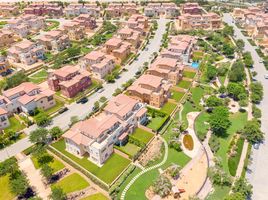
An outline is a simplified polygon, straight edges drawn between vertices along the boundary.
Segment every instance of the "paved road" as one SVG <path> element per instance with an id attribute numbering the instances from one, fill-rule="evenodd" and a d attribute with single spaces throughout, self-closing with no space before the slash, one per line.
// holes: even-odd
<path id="1" fill-rule="evenodd" d="M 103 84 L 104 90 L 102 93 L 95 93 L 89 97 L 89 101 L 85 104 L 79 104 L 73 103 L 68 106 L 69 110 L 62 114 L 57 116 L 53 119 L 52 124 L 49 128 L 54 126 L 58 126 L 65 130 L 67 129 L 70 122 L 70 118 L 73 116 L 77 116 L 81 119 L 83 119 L 89 114 L 93 107 L 94 102 L 99 100 L 103 96 L 110 100 L 114 91 L 130 79 L 134 77 L 135 74 L 144 63 L 150 61 L 154 52 L 158 52 L 160 48 L 162 36 L 165 32 L 166 24 L 169 21 L 165 19 L 158 19 L 158 28 L 153 39 L 152 38 L 147 46 L 148 50 L 144 50 L 140 52 L 138 59 L 131 64 L 125 67 L 125 68 L 129 69 L 125 72 L 123 72 L 114 84 Z M 4 160 L 11 156 L 13 156 L 22 151 L 31 145 L 27 137 L 10 146 L 5 149 L 0 151 L 0 161 Z M 34 125 L 24 131 L 28 134 L 31 131 L 38 127 Z"/>
<path id="2" fill-rule="evenodd" d="M 223 20 L 230 25 L 234 26 L 235 34 L 238 39 L 243 39 L 245 43 L 245 51 L 249 51 L 253 57 L 254 63 L 254 69 L 258 74 L 255 78 L 262 83 L 264 88 L 264 98 L 259 107 L 262 111 L 262 116 L 261 120 L 262 124 L 261 130 L 265 133 L 265 139 L 264 144 L 260 146 L 259 150 L 253 149 L 252 155 L 253 161 L 247 174 L 247 177 L 253 186 L 253 194 L 252 199 L 257 200 L 266 200 L 268 196 L 268 172 L 267 168 L 268 164 L 268 125 L 267 121 L 268 117 L 268 80 L 264 79 L 264 74 L 268 73 L 263 64 L 259 63 L 261 59 L 256 52 L 254 47 L 248 42 L 246 37 L 245 37 L 234 23 L 232 23 L 232 18 L 229 14 L 225 14 Z"/>

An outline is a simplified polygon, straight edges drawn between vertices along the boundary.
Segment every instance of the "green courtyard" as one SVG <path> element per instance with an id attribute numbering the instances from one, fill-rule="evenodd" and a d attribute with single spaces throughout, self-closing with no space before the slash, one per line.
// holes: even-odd
<path id="1" fill-rule="evenodd" d="M 182 80 L 176 85 L 181 88 L 188 89 L 190 86 L 192 82 L 190 81 Z"/>
<path id="2" fill-rule="evenodd" d="M 133 137 L 142 142 L 145 144 L 147 144 L 154 136 L 154 134 L 144 130 L 140 128 L 136 128 L 132 135 L 132 137 Z"/>
<path id="3" fill-rule="evenodd" d="M 38 84 L 45 81 L 47 79 L 48 75 L 48 74 L 47 70 L 43 69 L 37 72 L 32 75 L 29 76 L 29 80 L 34 83 L 37 84 Z"/>
<path id="4" fill-rule="evenodd" d="M 185 93 L 183 92 L 176 91 L 175 89 L 171 89 L 171 97 L 169 97 L 177 102 L 179 102 L 181 100 Z"/>
<path id="5" fill-rule="evenodd" d="M 82 157 L 84 158 L 79 158 L 70 153 L 65 150 L 65 144 L 64 140 L 60 140 L 57 142 L 52 144 L 52 146 L 62 153 L 70 159 L 90 172 L 99 178 L 103 181 L 108 184 L 112 183 L 119 174 L 129 165 L 131 161 L 115 153 L 114 152 L 111 156 L 105 163 L 102 167 L 99 167 L 93 163 L 89 161 L 87 156 Z"/>

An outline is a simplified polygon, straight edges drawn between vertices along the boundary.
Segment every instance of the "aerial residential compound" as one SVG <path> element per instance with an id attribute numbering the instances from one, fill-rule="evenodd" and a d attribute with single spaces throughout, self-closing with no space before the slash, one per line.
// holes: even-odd
<path id="1" fill-rule="evenodd" d="M 102 166 L 104 163 L 110 156 L 113 152 L 113 145 L 115 144 L 120 145 L 120 142 L 126 139 L 129 133 L 130 135 L 138 125 L 144 123 L 146 120 L 146 113 L 147 111 L 143 104 L 123 94 L 113 98 L 104 109 L 104 112 L 87 120 L 83 121 L 77 123 L 66 132 L 63 136 L 65 138 L 66 150 L 71 153 L 75 155 L 80 157 L 86 153 L 89 155 L 89 160 L 98 165 L 98 166 Z"/>
<path id="2" fill-rule="evenodd" d="M 173 85 L 177 85 L 178 82 L 182 79 L 182 75 L 183 69 L 184 67 L 182 63 L 179 63 L 177 59 L 169 58 L 164 58 L 158 57 L 151 65 L 149 69 L 147 70 L 147 74 L 153 75 L 164 79 L 166 80 Z"/>
<path id="3" fill-rule="evenodd" d="M 141 34 L 140 32 L 130 28 L 126 27 L 123 28 L 118 31 L 118 34 L 122 40 L 129 42 L 132 46 L 132 50 L 134 50 L 139 47 L 141 40 L 140 41 Z"/>
<path id="4" fill-rule="evenodd" d="M 116 60 L 114 56 L 106 54 L 100 51 L 93 51 L 89 53 L 82 58 L 81 57 L 80 64 L 81 68 L 90 72 L 94 78 L 99 79 L 103 79 L 107 74 L 111 73 L 115 66 L 115 60 Z"/>
<path id="5" fill-rule="evenodd" d="M 7 90 L 2 92 L 2 94 L 0 97 L 0 107 L 8 112 L 9 116 L 13 113 L 18 113 L 22 112 L 27 113 L 31 112 L 38 108 L 45 110 L 49 109 L 55 105 L 54 92 L 48 89 L 42 89 L 38 86 L 32 83 L 28 82 L 24 82 L 18 86 Z"/>
<path id="6" fill-rule="evenodd" d="M 60 6 L 56 3 L 33 3 L 24 9 L 24 13 L 26 14 L 30 14 L 39 16 L 46 15 L 55 17 L 59 17 L 63 15 L 63 10 L 61 6 Z"/>
<path id="7" fill-rule="evenodd" d="M 4 47 L 8 47 L 13 43 L 15 42 L 15 37 L 14 33 L 8 30 L 3 29 L 1 30 L 0 31 L 0 48 Z"/>
<path id="8" fill-rule="evenodd" d="M 126 25 L 127 27 L 140 32 L 141 34 L 141 35 L 145 36 L 147 31 L 148 31 L 148 18 L 142 15 L 138 14 L 135 14 L 131 16 L 126 23 Z"/>
<path id="9" fill-rule="evenodd" d="M 145 74 L 138 78 L 127 90 L 128 95 L 135 99 L 136 99 L 141 102 L 146 103 L 154 107 L 160 108 L 168 99 L 170 95 L 170 93 L 169 89 L 170 89 L 172 85 L 167 81 L 160 77 L 148 74 Z"/>
<path id="10" fill-rule="evenodd" d="M 201 6 L 200 7 L 198 3 L 194 3 L 188 2 L 190 3 L 186 3 L 182 4 L 180 10 L 181 14 L 188 14 L 195 15 L 199 15 L 203 13 L 203 10 Z"/>
<path id="11" fill-rule="evenodd" d="M 63 30 L 67 33 L 67 36 L 68 34 L 70 40 L 80 40 L 84 38 L 85 36 L 85 27 L 80 26 L 80 23 L 75 21 L 70 21 L 72 22 L 68 22 L 64 23 L 62 28 L 60 29 Z"/>
<path id="12" fill-rule="evenodd" d="M 197 41 L 195 37 L 194 36 L 186 35 L 179 35 L 175 36 L 172 36 L 170 37 L 168 47 L 162 51 L 161 52 L 161 56 L 164 58 L 173 58 L 179 60 L 184 63 L 188 63 L 190 58 L 191 58 L 191 53 L 194 48 Z"/>
<path id="13" fill-rule="evenodd" d="M 110 18 L 119 17 L 123 15 L 130 15 L 135 14 L 139 12 L 138 7 L 135 3 L 110 3 L 106 9 L 105 8 L 106 16 L 107 17 L 112 17 Z"/>
<path id="14" fill-rule="evenodd" d="M 150 3 L 144 8 L 144 12 L 145 16 L 150 17 L 154 17 L 165 16 L 167 18 L 173 18 L 178 16 L 179 12 L 179 10 L 176 4 L 174 3 Z"/>
<path id="15" fill-rule="evenodd" d="M 177 22 L 176 20 L 176 25 L 177 29 L 182 30 L 192 30 L 197 29 L 212 30 L 216 30 L 222 28 L 222 22 L 221 18 L 218 14 L 210 12 L 210 13 L 193 14 L 190 12 L 188 12 L 179 16 Z M 188 6 L 182 5 L 182 10 L 185 10 L 187 7 Z"/>
<path id="16" fill-rule="evenodd" d="M 0 54 L 0 74 L 2 75 L 6 75 L 10 69 L 11 67 L 7 60 L 5 56 L 1 56 Z"/>
<path id="17" fill-rule="evenodd" d="M 250 7 L 246 9 L 236 8 L 234 9 L 232 14 L 234 18 L 245 30 L 250 37 L 255 41 L 257 45 L 263 47 L 263 52 L 268 55 L 268 13 L 265 13 L 261 8 L 257 7 Z"/>
<path id="18" fill-rule="evenodd" d="M 97 4 L 78 4 L 70 3 L 64 10 L 64 12 L 67 17 L 71 17 L 78 16 L 81 14 L 87 14 L 93 17 L 99 17 L 101 13 L 101 11 L 100 7 L 97 6 Z"/>
<path id="19" fill-rule="evenodd" d="M 91 84 L 91 80 L 89 76 L 91 74 L 85 70 L 79 69 L 79 67 L 77 66 L 67 65 L 49 74 L 48 81 L 49 88 L 54 91 L 60 91 L 62 95 L 66 97 L 71 98 L 77 95 L 78 93 L 83 91 L 88 88 Z"/>
<path id="20" fill-rule="evenodd" d="M 8 112 L 4 109 L 0 107 L 0 130 L 2 130 L 8 127 L 10 124 L 8 117 Z"/>
<path id="21" fill-rule="evenodd" d="M 5 17 L 10 17 L 18 15 L 20 13 L 19 8 L 17 5 L 9 3 L 0 3 L 0 16 Z"/>
<path id="22" fill-rule="evenodd" d="M 15 44 L 14 44 L 8 49 L 7 54 L 8 61 L 12 63 L 20 63 L 28 65 L 34 64 L 40 60 L 44 59 L 44 50 L 43 46 L 39 45 L 28 40 L 24 40 L 20 42 Z"/>
<path id="23" fill-rule="evenodd" d="M 45 51 L 52 51 L 56 53 L 70 47 L 70 41 L 68 35 L 63 32 L 64 31 L 56 30 L 52 30 L 42 35 L 37 38 L 38 43 L 44 47 Z"/>
<path id="24" fill-rule="evenodd" d="M 29 15 L 24 15 L 16 18 L 12 18 L 12 19 L 8 21 L 8 23 L 5 28 L 13 32 L 21 37 L 25 37 L 30 34 L 33 33 L 37 33 L 37 32 L 45 27 L 45 22 L 44 18 L 39 16 L 37 17 L 34 15 L 33 15 L 27 14 Z"/>

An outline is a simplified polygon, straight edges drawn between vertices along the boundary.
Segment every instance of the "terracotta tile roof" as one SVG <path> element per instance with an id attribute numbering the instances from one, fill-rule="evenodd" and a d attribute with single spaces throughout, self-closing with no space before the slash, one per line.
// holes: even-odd
<path id="1" fill-rule="evenodd" d="M 8 112 L 4 109 L 0 107 L 0 115 L 6 115 Z"/>
<path id="2" fill-rule="evenodd" d="M 36 85 L 32 83 L 28 82 L 25 82 L 23 83 L 18 86 L 5 91 L 3 91 L 3 95 L 7 97 L 10 97 L 14 95 L 14 94 L 21 93 L 21 92 L 28 93 L 34 90 L 39 89 L 40 89 L 39 86 Z"/>

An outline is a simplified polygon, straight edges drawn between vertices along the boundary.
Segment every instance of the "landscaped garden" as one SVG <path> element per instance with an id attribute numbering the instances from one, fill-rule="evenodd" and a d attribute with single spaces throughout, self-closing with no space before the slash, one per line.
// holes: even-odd
<path id="1" fill-rule="evenodd" d="M 48 75 L 48 72 L 44 69 L 43 69 L 39 71 L 30 76 L 29 75 L 29 80 L 34 83 L 37 84 L 38 84 L 46 80 Z"/>
<path id="2" fill-rule="evenodd" d="M 0 186 L 1 190 L 0 195 L 0 200 L 9 200 L 14 199 L 16 195 L 15 195 L 11 192 L 9 183 L 9 179 L 8 175 L 7 175 L 0 177 Z"/>
<path id="3" fill-rule="evenodd" d="M 89 185 L 89 184 L 83 177 L 76 173 L 72 173 L 74 174 L 69 175 L 66 177 L 65 177 L 51 186 L 52 188 L 57 187 L 59 187 L 63 189 L 63 192 L 67 194 L 72 192 L 79 191 L 88 187 Z"/>
<path id="4" fill-rule="evenodd" d="M 147 144 L 154 136 L 155 135 L 145 130 L 140 128 L 136 128 L 132 135 L 132 137 L 133 137 L 142 142 L 145 144 Z"/>
<path id="5" fill-rule="evenodd" d="M 196 118 L 194 126 L 195 126 L 195 130 L 197 135 L 199 139 L 203 141 L 204 140 L 209 129 L 209 125 L 208 122 L 209 118 L 209 114 L 208 113 L 204 111 L 205 112 L 201 112 L 197 118 Z"/>
<path id="6" fill-rule="evenodd" d="M 173 99 L 178 102 L 181 100 L 185 93 L 183 92 L 176 91 L 175 89 L 171 89 L 171 97 L 169 98 Z"/>
<path id="7" fill-rule="evenodd" d="M 105 163 L 102 167 L 99 167 L 90 161 L 89 161 L 87 156 L 82 157 L 84 158 L 79 158 L 70 153 L 65 150 L 65 144 L 64 140 L 60 140 L 57 142 L 52 144 L 52 146 L 62 153 L 74 162 L 81 166 L 102 180 L 108 184 L 112 183 L 119 174 L 130 164 L 130 160 L 127 159 L 115 153 L 114 152 L 111 156 Z"/>
<path id="8" fill-rule="evenodd" d="M 108 198 L 101 193 L 98 193 L 91 195 L 87 197 L 80 199 L 83 200 L 108 200 Z"/>
<path id="9" fill-rule="evenodd" d="M 4 130 L 6 133 L 11 132 L 18 132 L 22 130 L 26 127 L 23 123 L 22 125 L 19 120 L 18 120 L 13 116 L 9 118 L 10 126 L 4 129 Z"/>
<path id="10" fill-rule="evenodd" d="M 165 113 L 155 109 L 151 108 L 148 107 L 148 113 L 149 119 L 150 119 L 148 124 L 147 125 L 148 128 L 150 128 L 155 131 L 158 131 L 163 125 L 169 117 L 168 114 Z"/>
<path id="11" fill-rule="evenodd" d="M 165 103 L 165 104 L 160 110 L 160 111 L 168 114 L 169 115 L 173 112 L 177 105 L 173 103 L 169 102 Z"/>
<path id="12" fill-rule="evenodd" d="M 183 77 L 190 78 L 191 78 L 191 79 L 195 77 L 196 73 L 197 72 L 187 71 L 183 71 Z"/>
<path id="13" fill-rule="evenodd" d="M 178 81 L 180 82 L 176 85 L 181 88 L 188 89 L 190 87 L 191 83 L 191 81 L 181 80 L 182 81 Z"/>
<path id="14" fill-rule="evenodd" d="M 131 157 L 135 156 L 141 148 L 138 146 L 129 142 L 128 143 L 122 146 L 117 147 L 117 149 L 118 149 L 123 152 L 130 156 Z"/>

